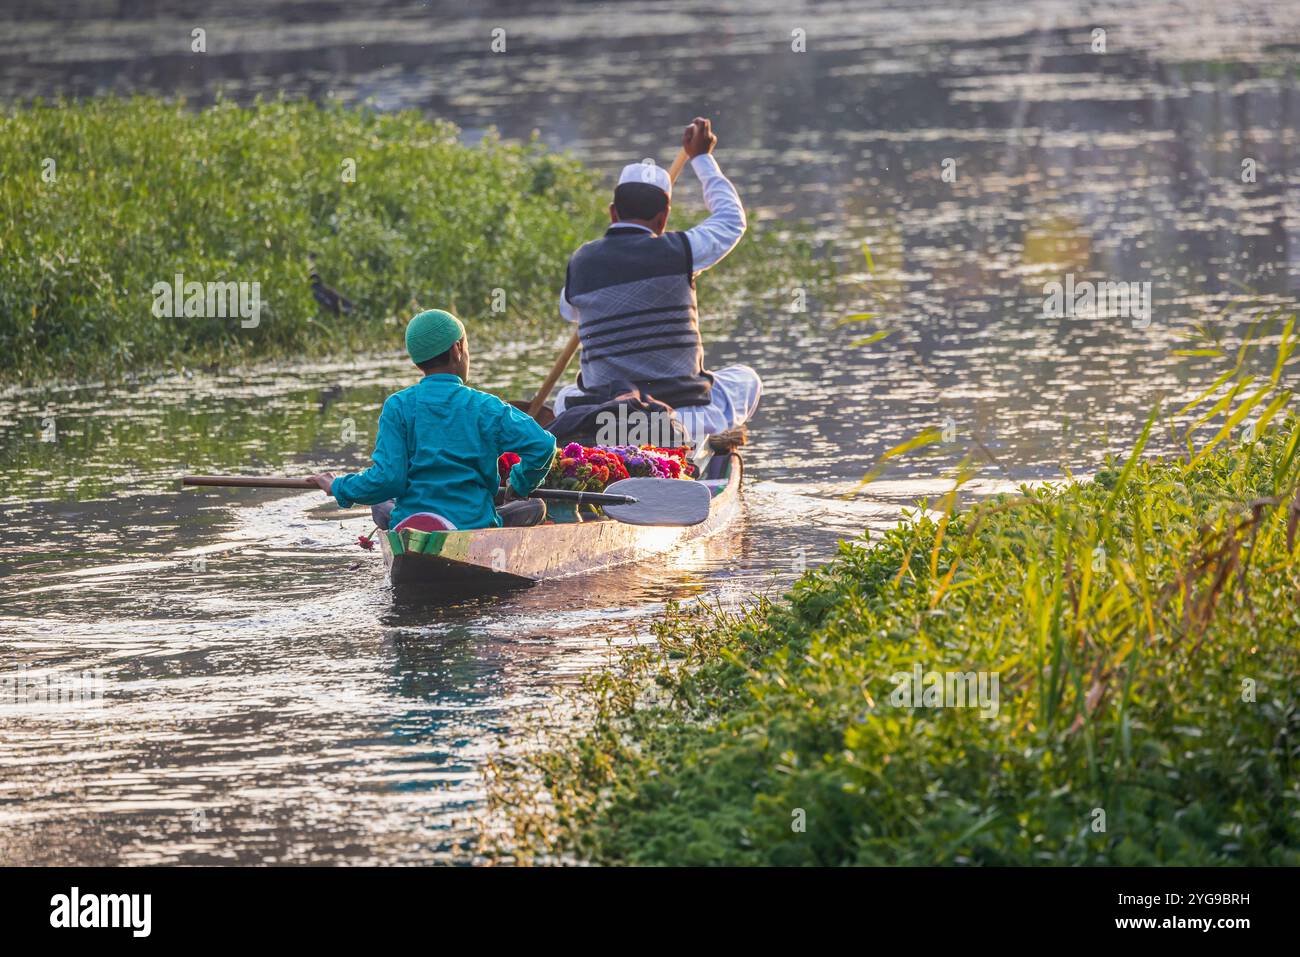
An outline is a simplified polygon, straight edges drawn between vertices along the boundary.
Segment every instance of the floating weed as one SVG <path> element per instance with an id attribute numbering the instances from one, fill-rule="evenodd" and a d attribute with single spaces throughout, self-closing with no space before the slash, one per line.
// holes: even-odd
<path id="1" fill-rule="evenodd" d="M 569 254 L 604 229 L 609 182 L 574 158 L 549 151 L 537 140 L 512 145 L 491 134 L 469 147 L 454 125 L 419 114 L 277 99 L 242 107 L 224 99 L 207 108 L 144 96 L 14 105 L 0 115 L 0 380 L 25 382 L 187 366 L 221 367 L 263 356 L 315 356 L 400 347 L 400 330 L 415 303 L 451 309 L 466 320 L 478 341 L 558 329 L 557 298 Z M 716 302 L 747 304 L 745 316 L 784 306 L 793 276 L 814 295 L 832 269 L 810 242 L 776 222 L 756 224 L 730 261 L 703 285 Z M 260 284 L 260 317 L 255 327 L 217 315 L 156 316 L 154 286 L 181 274 L 187 282 Z M 319 304 L 309 282 L 313 261 L 322 281 L 351 301 L 350 311 Z"/>

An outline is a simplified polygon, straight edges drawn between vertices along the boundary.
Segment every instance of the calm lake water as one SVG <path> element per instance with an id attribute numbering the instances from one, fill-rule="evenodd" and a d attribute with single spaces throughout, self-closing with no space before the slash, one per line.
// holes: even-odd
<path id="1" fill-rule="evenodd" d="M 984 463 L 981 490 L 1093 468 L 1126 448 L 1156 399 L 1187 399 L 1218 370 L 1170 354 L 1199 322 L 1232 341 L 1245 318 L 1293 308 L 1300 290 L 1300 5 L 1255 3 L 1080 7 L 1064 3 L 663 3 L 649 19 L 620 4 L 499 4 L 472 16 L 460 4 L 249 2 L 213 16 L 174 2 L 107 19 L 99 3 L 13 13 L 0 32 L 0 99 L 137 90 L 245 99 L 278 91 L 426 110 L 460 123 L 471 140 L 493 125 L 506 137 L 539 136 L 607 171 L 645 155 L 671 159 L 680 126 L 695 113 L 714 117 L 721 161 L 754 216 L 807 223 L 840 263 L 843 304 L 793 313 L 791 289 L 746 304 L 719 302 L 702 279 L 709 362 L 748 361 L 768 387 L 748 451 L 747 508 L 736 528 L 649 569 L 616 569 L 509 597 L 437 608 L 393 598 L 378 559 L 351 544 L 369 525 L 314 494 L 179 490 L 179 474 L 204 471 L 294 472 L 365 464 L 381 398 L 414 378 L 400 355 L 0 393 L 0 674 L 36 678 L 99 671 L 105 696 L 98 707 L 0 703 L 0 863 L 416 862 L 466 859 L 482 797 L 484 760 L 621 644 L 639 640 L 669 600 L 737 603 L 756 593 L 779 594 L 803 566 L 827 558 L 838 539 L 889 526 L 916 496 L 941 494 L 953 465 L 969 452 Z M 1044 283 L 1073 280 L 1150 283 L 1150 316 L 1043 318 Z M 477 386 L 524 396 L 553 359 L 551 342 L 499 342 L 475 353 Z M 855 501 L 841 498 L 884 452 L 928 427 L 945 429 L 949 439 L 899 463 Z M 193 28 L 207 30 L 207 54 L 188 53 Z M 836 321 L 862 310 L 878 314 L 880 326 Z M 896 331 L 882 343 L 853 344 L 881 326 Z M 489 49 L 496 28 L 505 29 L 506 53 Z"/>

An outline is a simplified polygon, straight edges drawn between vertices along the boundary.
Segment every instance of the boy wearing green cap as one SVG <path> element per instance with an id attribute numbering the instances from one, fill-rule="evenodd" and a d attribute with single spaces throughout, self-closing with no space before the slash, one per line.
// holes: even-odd
<path id="1" fill-rule="evenodd" d="M 459 529 L 539 524 L 545 517 L 544 502 L 526 498 L 548 474 L 555 450 L 554 436 L 525 414 L 496 397 L 467 387 L 469 352 L 464 326 L 457 318 L 442 310 L 427 310 L 416 315 L 406 326 L 407 353 L 425 375 L 417 384 L 389 396 L 382 407 L 372 466 L 363 472 L 336 477 L 328 472 L 309 477 L 344 509 L 356 504 L 374 505 L 376 518 L 383 527 L 394 527 L 412 514 L 428 512 L 443 516 Z M 499 483 L 498 458 L 508 451 L 521 457 L 507 476 L 509 489 L 522 500 L 495 507 Z"/>

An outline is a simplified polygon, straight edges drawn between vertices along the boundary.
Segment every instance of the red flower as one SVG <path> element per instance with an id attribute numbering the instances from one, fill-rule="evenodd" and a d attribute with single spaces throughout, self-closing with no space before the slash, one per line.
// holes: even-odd
<path id="1" fill-rule="evenodd" d="M 498 460 L 498 471 L 501 484 L 504 485 L 513 466 L 521 461 L 520 456 L 515 453 L 508 452 L 501 455 Z"/>

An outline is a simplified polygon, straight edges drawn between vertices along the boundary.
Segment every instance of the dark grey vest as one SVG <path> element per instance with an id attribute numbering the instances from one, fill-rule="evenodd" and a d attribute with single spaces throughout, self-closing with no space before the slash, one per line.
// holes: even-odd
<path id="1" fill-rule="evenodd" d="M 566 298 L 579 312 L 579 335 L 582 347 L 579 387 L 595 390 L 613 383 L 632 383 L 659 400 L 673 406 L 706 405 L 710 400 L 712 376 L 703 369 L 703 349 L 699 331 L 692 254 L 684 232 L 670 232 L 659 237 L 638 228 L 612 226 L 601 239 L 584 244 L 569 260 L 565 286 Z"/>

